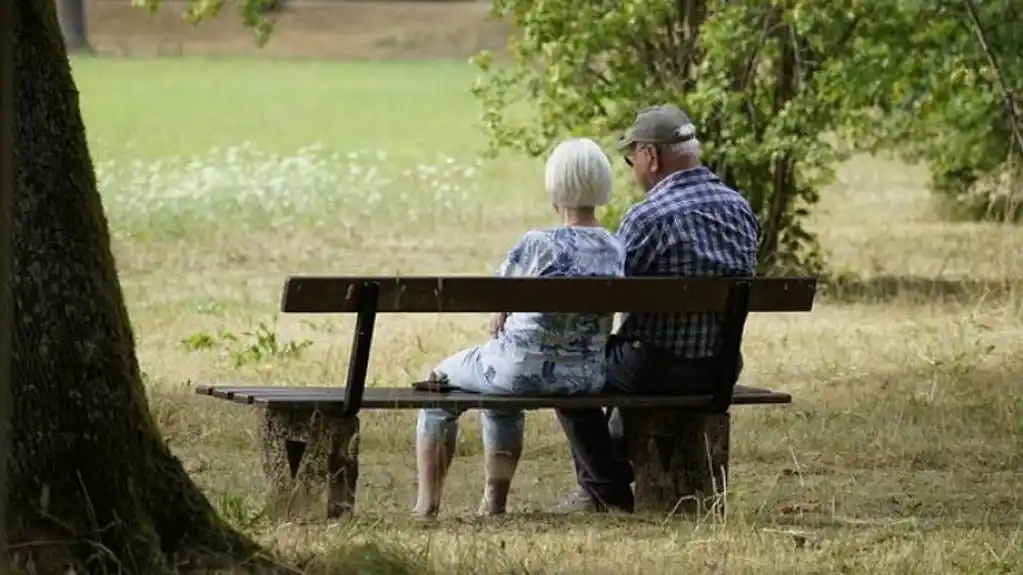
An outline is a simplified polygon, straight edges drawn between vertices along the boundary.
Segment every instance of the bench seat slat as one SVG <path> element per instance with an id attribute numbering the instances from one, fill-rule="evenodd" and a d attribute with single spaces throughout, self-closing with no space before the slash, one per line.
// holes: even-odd
<path id="1" fill-rule="evenodd" d="M 676 407 L 700 408 L 709 406 L 713 398 L 709 395 L 682 396 L 605 394 L 572 396 L 505 396 L 455 392 L 447 393 L 420 392 L 409 388 L 366 388 L 362 404 L 363 409 L 415 409 L 427 407 L 445 407 L 475 409 L 492 408 L 536 409 L 602 407 L 612 406 L 637 408 Z M 256 404 L 281 408 L 335 410 L 343 408 L 345 388 L 338 387 L 205 386 L 197 387 L 197 393 L 245 404 Z M 737 385 L 733 393 L 732 405 L 754 405 L 791 403 L 791 396 L 786 393 L 760 388 Z"/>
<path id="2" fill-rule="evenodd" d="M 655 277 L 603 278 L 595 277 L 556 278 L 520 277 L 344 277 L 288 277 L 284 290 L 281 306 L 284 313 L 356 313 L 358 287 L 369 281 L 379 284 L 378 313 L 477 313 L 503 311 L 512 312 L 641 313 L 688 312 L 722 312 L 725 308 L 729 286 L 741 281 L 751 283 L 749 312 L 806 312 L 812 309 L 817 283 L 816 278 L 719 278 L 705 277 L 683 278 Z"/>

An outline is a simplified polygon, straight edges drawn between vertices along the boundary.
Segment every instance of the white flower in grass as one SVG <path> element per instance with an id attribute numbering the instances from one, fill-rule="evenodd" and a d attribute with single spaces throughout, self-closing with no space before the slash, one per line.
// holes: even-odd
<path id="1" fill-rule="evenodd" d="M 345 221 L 356 227 L 378 216 L 390 221 L 420 221 L 425 214 L 442 214 L 453 218 L 465 207 L 458 204 L 472 198 L 477 170 L 447 157 L 434 164 L 420 163 L 408 168 L 388 165 L 386 153 L 327 153 L 321 145 L 307 146 L 293 154 L 280 156 L 262 151 L 248 141 L 236 146 L 215 148 L 203 155 L 146 162 L 136 159 L 125 163 L 101 158 L 96 164 L 97 181 L 114 225 L 150 231 L 158 228 L 161 221 L 187 222 L 208 229 L 213 224 L 218 226 L 317 225 Z"/>

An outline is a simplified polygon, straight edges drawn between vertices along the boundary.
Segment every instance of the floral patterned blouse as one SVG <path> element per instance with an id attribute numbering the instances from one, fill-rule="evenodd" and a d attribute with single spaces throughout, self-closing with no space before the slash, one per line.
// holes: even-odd
<path id="1" fill-rule="evenodd" d="M 499 335 L 480 347 L 477 368 L 494 392 L 512 394 L 554 394 L 597 393 L 605 386 L 605 346 L 613 324 L 613 314 L 537 313 L 510 313 Z M 600 227 L 566 226 L 527 232 L 511 250 L 497 272 L 501 276 L 571 277 L 624 275 L 624 249 L 614 235 Z"/>

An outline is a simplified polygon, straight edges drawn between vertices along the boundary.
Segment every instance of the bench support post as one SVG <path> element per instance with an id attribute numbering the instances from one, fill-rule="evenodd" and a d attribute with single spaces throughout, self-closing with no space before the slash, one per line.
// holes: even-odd
<path id="1" fill-rule="evenodd" d="M 729 287 L 721 329 L 721 340 L 716 368 L 712 373 L 713 399 L 709 409 L 699 411 L 672 409 L 649 410 L 622 414 L 629 454 L 635 470 L 635 497 L 637 510 L 658 514 L 707 514 L 724 515 L 727 489 L 730 425 L 728 410 L 731 404 L 735 384 L 742 368 L 741 343 L 748 312 L 752 285 L 747 281 L 739 281 Z"/>
<path id="2" fill-rule="evenodd" d="M 627 449 L 635 471 L 634 492 L 637 512 L 651 513 L 663 516 L 677 514 L 724 514 L 728 471 L 730 422 L 728 413 L 704 413 L 675 409 L 623 410 L 622 415 L 626 431 Z"/>
<path id="3" fill-rule="evenodd" d="M 368 281 L 358 286 L 355 293 L 358 311 L 347 375 L 345 391 L 345 403 L 341 415 L 345 417 L 356 417 L 361 407 L 363 394 L 365 389 L 371 347 L 379 297 L 380 287 L 378 282 Z"/>
<path id="4" fill-rule="evenodd" d="M 268 497 L 268 513 L 276 519 L 290 520 L 336 518 L 353 511 L 358 477 L 359 421 L 357 417 L 332 417 L 317 411 L 276 409 L 271 406 L 266 409 L 263 425 L 263 468 L 269 490 Z"/>
<path id="5" fill-rule="evenodd" d="M 714 384 L 714 398 L 710 411 L 720 413 L 727 412 L 731 404 L 734 388 L 742 369 L 741 347 L 745 325 L 748 315 L 752 284 L 747 281 L 741 281 L 733 284 L 728 291 L 726 303 L 726 312 L 723 318 L 721 333 L 721 344 Z"/>

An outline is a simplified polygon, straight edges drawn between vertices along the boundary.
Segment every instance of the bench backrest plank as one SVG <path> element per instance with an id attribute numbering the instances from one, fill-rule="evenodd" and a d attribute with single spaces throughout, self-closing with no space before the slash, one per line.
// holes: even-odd
<path id="1" fill-rule="evenodd" d="M 339 277 L 309 276 L 289 278 L 285 285 L 281 307 L 284 313 L 353 313 L 358 311 L 357 296 L 360 286 L 373 281 L 380 287 L 376 313 L 474 313 L 503 311 L 512 312 L 638 313 L 691 312 L 724 312 L 730 286 L 744 282 L 750 285 L 749 312 L 806 312 L 812 309 L 817 280 L 813 278 L 669 278 L 643 277 L 615 278 L 600 277 L 572 278 L 512 278 L 459 276 L 453 277 Z"/>

